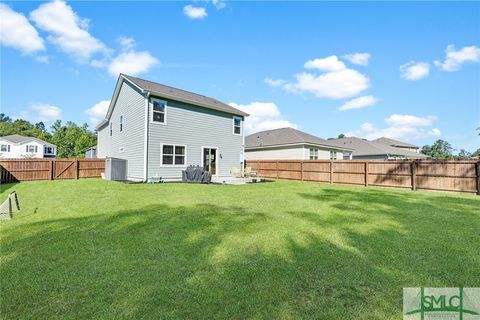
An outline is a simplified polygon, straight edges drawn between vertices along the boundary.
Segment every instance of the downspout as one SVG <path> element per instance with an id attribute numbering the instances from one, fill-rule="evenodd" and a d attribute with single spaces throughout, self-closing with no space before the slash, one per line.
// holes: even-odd
<path id="1" fill-rule="evenodd" d="M 144 92 L 145 100 L 145 121 L 144 142 L 144 182 L 147 182 L 148 178 L 148 143 L 149 123 L 149 100 L 150 92 L 146 91 Z"/>

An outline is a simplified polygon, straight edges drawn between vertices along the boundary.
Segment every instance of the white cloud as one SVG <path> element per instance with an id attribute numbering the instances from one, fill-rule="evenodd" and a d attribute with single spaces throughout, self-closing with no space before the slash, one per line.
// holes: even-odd
<path id="1" fill-rule="evenodd" d="M 368 53 L 356 53 L 352 54 L 349 54 L 342 56 L 349 61 L 354 64 L 365 66 L 368 65 L 369 58 L 372 56 Z"/>
<path id="2" fill-rule="evenodd" d="M 278 79 L 266 78 L 265 77 L 264 82 L 270 86 L 274 87 L 278 87 L 283 85 L 287 82 L 286 81 L 282 79 Z"/>
<path id="3" fill-rule="evenodd" d="M 56 120 L 62 119 L 62 111 L 59 107 L 48 104 L 42 103 L 35 103 L 30 105 L 24 110 L 20 111 L 16 118 L 25 119 L 35 123 L 40 122 L 44 122 L 47 126 L 51 124 Z"/>
<path id="4" fill-rule="evenodd" d="M 365 75 L 351 68 L 347 68 L 343 62 L 339 60 L 337 56 L 333 55 L 325 58 L 319 58 L 307 61 L 303 66 L 308 69 L 317 69 L 321 73 L 304 72 L 294 75 L 296 81 L 283 84 L 283 88 L 288 92 L 294 93 L 309 92 L 320 98 L 339 99 L 352 97 L 357 95 L 370 87 L 370 79 Z"/>
<path id="5" fill-rule="evenodd" d="M 191 5 L 186 5 L 183 9 L 183 13 L 188 17 L 192 19 L 203 19 L 208 15 L 206 9 L 202 7 L 195 7 Z"/>
<path id="6" fill-rule="evenodd" d="M 284 85 L 285 90 L 295 93 L 300 92 L 309 92 L 320 98 L 340 99 L 352 97 L 361 93 L 369 87 L 369 78 L 355 70 L 351 69 L 346 69 L 338 71 L 334 71 L 318 75 L 304 72 L 300 74 L 295 75 L 296 81 L 295 83 L 288 83 Z"/>
<path id="7" fill-rule="evenodd" d="M 338 108 L 340 109 L 338 110 L 344 111 L 352 109 L 361 109 L 370 106 L 374 105 L 378 100 L 378 99 L 371 95 L 367 95 L 369 96 L 364 96 L 353 99 L 347 102 Z"/>
<path id="8" fill-rule="evenodd" d="M 159 63 L 160 62 L 147 51 L 132 51 L 123 52 L 113 59 L 109 65 L 108 70 L 111 75 L 116 77 L 119 73 L 123 73 L 131 75 L 138 75 L 147 72 L 150 68 Z"/>
<path id="9" fill-rule="evenodd" d="M 70 55 L 78 62 L 87 62 L 95 53 L 107 53 L 108 49 L 101 41 L 91 35 L 88 31 L 89 20 L 80 18 L 73 10 L 70 6 L 63 1 L 59 0 L 55 0 L 41 5 L 35 10 L 30 13 L 30 17 L 35 23 L 37 27 L 49 33 L 48 40 L 57 46 L 63 51 Z"/>
<path id="10" fill-rule="evenodd" d="M 445 61 L 443 63 L 440 61 L 436 61 L 434 62 L 436 66 L 441 68 L 442 70 L 451 72 L 456 71 L 460 69 L 463 63 L 470 62 L 480 62 L 480 48 L 475 46 L 464 47 L 461 49 L 456 51 L 454 45 L 448 45 L 445 51 L 446 55 Z"/>
<path id="11" fill-rule="evenodd" d="M 14 48 L 20 50 L 22 53 L 27 54 L 45 50 L 43 39 L 39 35 L 36 29 L 32 26 L 24 15 L 13 10 L 8 6 L 6 4 L 0 3 L 0 15 L 1 19 L 0 24 L 0 41 L 2 45 Z"/>
<path id="12" fill-rule="evenodd" d="M 247 105 L 238 104 L 233 102 L 228 105 L 230 105 L 245 112 L 251 115 L 245 119 L 245 130 L 246 134 L 250 134 L 255 132 L 285 127 L 290 127 L 297 128 L 298 126 L 292 123 L 287 120 L 283 119 L 282 115 L 276 104 L 272 102 L 253 102 Z"/>
<path id="13" fill-rule="evenodd" d="M 425 128 L 427 127 L 431 127 L 437 118 L 435 116 L 419 117 L 411 115 L 404 115 L 394 114 L 385 119 L 385 123 L 389 126 L 384 128 L 377 128 L 371 123 L 367 122 L 361 125 L 360 129 L 355 131 L 346 133 L 347 136 L 356 136 L 368 139 L 375 139 L 383 136 L 394 139 L 412 140 L 433 137 L 437 137 L 441 136 L 441 131 L 437 128 Z"/>
<path id="14" fill-rule="evenodd" d="M 307 61 L 304 65 L 305 68 L 310 69 L 317 69 L 323 71 L 337 71 L 344 70 L 346 67 L 344 63 L 337 58 L 337 56 L 333 55 L 328 57 L 320 59 L 319 58 L 312 60 Z"/>
<path id="15" fill-rule="evenodd" d="M 214 5 L 217 10 L 220 10 L 226 7 L 226 4 L 224 0 L 212 0 L 213 5 Z"/>
<path id="16" fill-rule="evenodd" d="M 430 115 L 426 117 L 419 117 L 411 115 L 392 114 L 391 116 L 385 119 L 385 123 L 386 123 L 391 126 L 430 126 L 434 123 L 433 122 L 437 120 L 437 117 Z"/>
<path id="17" fill-rule="evenodd" d="M 110 104 L 110 100 L 103 100 L 105 101 L 101 101 L 85 111 L 86 114 L 88 115 L 92 125 L 96 125 L 105 118 L 108 108 Z"/>
<path id="18" fill-rule="evenodd" d="M 401 78 L 408 80 L 414 81 L 419 80 L 428 76 L 430 68 L 430 64 L 426 62 L 419 62 L 411 61 L 407 63 L 400 66 L 400 70 Z"/>
<path id="19" fill-rule="evenodd" d="M 126 37 L 122 36 L 118 38 L 118 40 L 123 49 L 126 50 L 132 49 L 135 45 L 135 40 L 131 37 Z"/>

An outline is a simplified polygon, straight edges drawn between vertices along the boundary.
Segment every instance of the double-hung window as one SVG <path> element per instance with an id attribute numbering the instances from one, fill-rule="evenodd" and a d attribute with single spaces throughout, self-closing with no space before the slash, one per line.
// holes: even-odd
<path id="1" fill-rule="evenodd" d="M 337 158 L 337 151 L 330 151 L 330 160 L 336 160 Z"/>
<path id="2" fill-rule="evenodd" d="M 0 151 L 3 152 L 10 152 L 10 145 L 1 145 L 0 147 Z"/>
<path id="3" fill-rule="evenodd" d="M 29 153 L 36 153 L 38 150 L 38 146 L 34 145 L 26 145 L 26 152 Z"/>
<path id="4" fill-rule="evenodd" d="M 119 131 L 122 132 L 123 130 L 123 115 L 121 115 L 119 119 Z"/>
<path id="5" fill-rule="evenodd" d="M 166 122 L 166 112 L 167 102 L 163 100 L 152 98 L 152 110 L 151 108 L 152 113 L 151 117 L 151 121 L 157 123 L 161 123 L 165 124 Z"/>
<path id="6" fill-rule="evenodd" d="M 237 135 L 241 135 L 242 133 L 242 118 L 240 117 L 233 117 L 233 133 Z"/>
<path id="7" fill-rule="evenodd" d="M 310 148 L 309 159 L 312 160 L 317 160 L 318 158 L 318 149 L 316 148 Z"/>
<path id="8" fill-rule="evenodd" d="M 186 163 L 186 146 L 180 145 L 173 145 L 163 144 L 162 147 L 162 165 L 185 165 Z"/>
<path id="9" fill-rule="evenodd" d="M 110 122 L 109 129 L 109 135 L 112 136 L 113 132 L 113 124 L 114 123 Z"/>

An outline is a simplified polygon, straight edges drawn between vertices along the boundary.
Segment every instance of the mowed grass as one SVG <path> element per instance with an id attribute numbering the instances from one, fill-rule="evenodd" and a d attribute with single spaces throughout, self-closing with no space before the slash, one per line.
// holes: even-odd
<path id="1" fill-rule="evenodd" d="M 133 185 L 97 180 L 29 182 L 1 186 L 1 201 L 14 189 L 18 192 L 22 209 L 12 220 L 1 222 L 0 315 L 5 319 L 253 319 L 400 319 L 402 315 L 402 288 L 407 287 L 480 286 L 480 200 L 479 196 L 326 185 L 284 181 L 238 186 L 181 184 Z"/>

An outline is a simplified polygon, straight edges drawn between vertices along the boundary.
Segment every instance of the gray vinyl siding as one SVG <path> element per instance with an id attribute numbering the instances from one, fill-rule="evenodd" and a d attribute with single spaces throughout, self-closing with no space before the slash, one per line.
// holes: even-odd
<path id="1" fill-rule="evenodd" d="M 387 160 L 390 158 L 386 155 L 368 155 L 356 156 L 354 152 L 352 158 L 354 160 Z"/>
<path id="2" fill-rule="evenodd" d="M 97 152 L 99 158 L 108 157 L 113 157 L 127 160 L 127 178 L 132 179 L 144 179 L 144 148 L 145 126 L 145 98 L 139 90 L 128 82 L 123 81 L 109 122 L 98 131 L 98 148 Z M 123 115 L 123 131 L 120 132 L 120 115 Z M 109 131 L 110 121 L 113 125 L 113 133 L 111 137 Z M 123 153 L 120 149 L 123 148 Z"/>
<path id="3" fill-rule="evenodd" d="M 217 147 L 218 176 L 231 176 L 231 170 L 233 166 L 240 168 L 240 154 L 243 150 L 243 119 L 242 123 L 242 135 L 233 135 L 233 115 L 226 113 L 171 100 L 159 98 L 167 101 L 166 116 L 166 124 L 153 123 L 150 121 L 152 104 L 149 102 L 149 109 L 148 163 L 148 177 L 161 178 L 180 178 L 182 170 L 189 165 L 202 165 L 202 146 Z M 161 166 L 161 143 L 186 146 L 186 166 Z"/>

